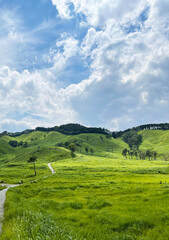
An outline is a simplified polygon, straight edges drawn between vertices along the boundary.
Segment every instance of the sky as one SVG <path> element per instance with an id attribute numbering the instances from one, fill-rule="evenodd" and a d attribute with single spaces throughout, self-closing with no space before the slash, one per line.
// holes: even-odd
<path id="1" fill-rule="evenodd" d="M 0 132 L 7 130 L 13 132 L 20 131 L 40 126 L 49 127 L 69 123 L 79 123 L 86 126 L 104 127 L 112 131 L 122 130 L 143 124 L 169 122 L 169 0 L 162 0 L 61 0 L 0 0 Z"/>

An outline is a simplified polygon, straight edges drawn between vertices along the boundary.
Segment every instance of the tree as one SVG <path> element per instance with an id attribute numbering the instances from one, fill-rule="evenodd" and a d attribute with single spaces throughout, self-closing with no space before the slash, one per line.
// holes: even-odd
<path id="1" fill-rule="evenodd" d="M 126 142 L 129 146 L 131 150 L 138 150 L 140 145 L 141 145 L 142 141 L 142 135 L 137 133 L 138 132 L 133 131 L 129 131 L 129 132 L 124 133 L 122 137 L 124 142 Z"/>
<path id="2" fill-rule="evenodd" d="M 72 143 L 70 143 L 68 147 L 71 152 L 75 152 L 76 150 L 76 144 Z"/>
<path id="3" fill-rule="evenodd" d="M 126 149 L 123 149 L 122 154 L 127 160 L 127 157 L 128 149 L 124 148 Z"/>
<path id="4" fill-rule="evenodd" d="M 138 152 L 136 151 L 134 151 L 134 155 L 136 158 L 137 160 L 138 158 Z"/>
<path id="5" fill-rule="evenodd" d="M 35 175 L 36 177 L 36 173 L 35 162 L 37 161 L 37 157 L 35 156 L 31 156 L 29 160 L 26 162 L 31 163 L 33 163 Z"/>
<path id="6" fill-rule="evenodd" d="M 94 153 L 94 152 L 93 148 L 90 149 L 91 155 L 95 154 Z"/>
<path id="7" fill-rule="evenodd" d="M 157 154 L 157 152 L 155 150 L 153 153 L 154 160 L 156 160 Z"/>
<path id="8" fill-rule="evenodd" d="M 148 149 L 146 152 L 146 157 L 150 158 L 149 159 L 150 161 L 152 154 L 152 152 Z"/>
<path id="9" fill-rule="evenodd" d="M 169 155 L 169 154 L 163 154 L 163 157 L 165 161 L 168 161 Z"/>
<path id="10" fill-rule="evenodd" d="M 106 134 L 106 138 L 109 139 L 112 137 L 111 133 L 107 133 L 109 134 Z"/>
<path id="11" fill-rule="evenodd" d="M 88 155 L 88 151 L 89 151 L 87 146 L 86 148 L 85 146 L 85 150 Z"/>
<path id="12" fill-rule="evenodd" d="M 131 159 L 133 158 L 134 153 L 135 152 L 131 150 L 129 151 L 128 152 L 128 153 Z"/>
<path id="13" fill-rule="evenodd" d="M 13 140 L 10 140 L 9 143 L 12 147 L 18 147 L 18 142 Z"/>
<path id="14" fill-rule="evenodd" d="M 73 158 L 77 157 L 76 156 L 75 152 L 71 151 L 71 157 Z"/>
<path id="15" fill-rule="evenodd" d="M 71 152 L 71 156 L 73 159 L 76 155 L 75 154 L 76 148 L 76 144 L 72 143 L 70 143 L 68 147 Z"/>
<path id="16" fill-rule="evenodd" d="M 70 142 L 67 141 L 64 143 L 65 147 L 69 147 Z"/>
<path id="17" fill-rule="evenodd" d="M 20 141 L 18 144 L 18 146 L 23 146 L 24 142 L 23 144 L 23 141 Z"/>
<path id="18" fill-rule="evenodd" d="M 139 151 L 138 154 L 141 161 L 143 159 L 144 161 L 146 156 L 145 152 L 143 152 Z"/>
<path id="19" fill-rule="evenodd" d="M 28 143 L 26 141 L 23 145 L 23 147 L 27 148 L 28 147 Z"/>

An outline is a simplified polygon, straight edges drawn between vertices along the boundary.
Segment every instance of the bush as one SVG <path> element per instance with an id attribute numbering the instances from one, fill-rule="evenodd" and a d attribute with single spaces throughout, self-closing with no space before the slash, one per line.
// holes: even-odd
<path id="1" fill-rule="evenodd" d="M 13 140 L 10 140 L 9 143 L 12 147 L 18 147 L 18 142 Z"/>

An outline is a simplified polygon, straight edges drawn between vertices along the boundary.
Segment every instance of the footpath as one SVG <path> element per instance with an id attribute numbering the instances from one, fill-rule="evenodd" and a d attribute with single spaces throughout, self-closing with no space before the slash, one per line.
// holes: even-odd
<path id="1" fill-rule="evenodd" d="M 4 205 L 6 197 L 6 192 L 7 192 L 9 188 L 18 186 L 19 185 L 5 184 L 1 184 L 1 186 L 6 187 L 6 188 L 0 191 L 0 234 L 2 230 L 2 224 L 4 213 Z"/>
<path id="2" fill-rule="evenodd" d="M 6 198 L 6 192 L 7 192 L 9 188 L 11 188 L 19 186 L 20 185 L 8 184 L 1 184 L 1 186 L 6 187 L 6 188 L 0 191 L 0 235 L 2 230 L 2 225 L 4 214 L 4 205 Z M 50 170 L 52 173 L 53 175 L 55 172 L 53 168 L 52 169 L 51 163 L 48 163 L 48 166 Z"/>

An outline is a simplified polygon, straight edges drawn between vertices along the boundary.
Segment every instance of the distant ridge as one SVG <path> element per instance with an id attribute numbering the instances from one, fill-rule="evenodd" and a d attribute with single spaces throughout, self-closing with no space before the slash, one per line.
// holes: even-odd
<path id="1" fill-rule="evenodd" d="M 144 130 L 169 130 L 169 123 L 161 123 L 157 124 L 153 123 L 155 124 L 146 124 L 131 128 L 127 129 L 123 131 L 118 131 L 112 132 L 112 137 L 116 138 L 121 137 L 122 134 L 129 131 L 134 131 L 138 132 Z"/>
<path id="2" fill-rule="evenodd" d="M 36 131 L 48 132 L 55 131 L 68 135 L 75 135 L 83 133 L 92 133 L 107 134 L 111 134 L 111 132 L 106 129 L 102 128 L 92 127 L 86 127 L 82 125 L 75 123 L 68 123 L 70 124 L 66 124 L 58 126 L 48 128 L 42 127 L 38 127 L 34 129 L 28 129 L 21 132 L 17 132 L 13 133 L 5 131 L 1 133 L 0 132 L 0 136 L 7 135 L 12 137 L 16 137 L 21 135 L 30 133 Z"/>
<path id="3" fill-rule="evenodd" d="M 5 135 L 13 137 L 21 136 L 21 135 L 30 133 L 36 131 L 48 132 L 55 131 L 68 135 L 75 135 L 85 133 L 94 133 L 103 134 L 111 136 L 115 138 L 121 137 L 123 133 L 130 131 L 137 131 L 137 132 L 148 129 L 149 130 L 169 130 L 169 123 L 150 124 L 146 124 L 131 128 L 129 128 L 123 131 L 114 131 L 112 132 L 104 128 L 98 127 L 86 127 L 77 123 L 68 123 L 70 124 L 59 125 L 61 126 L 56 126 L 48 128 L 42 127 L 38 127 L 34 129 L 28 129 L 20 132 L 16 132 L 14 133 L 5 131 L 1 133 L 0 132 L 0 136 L 4 136 Z"/>

